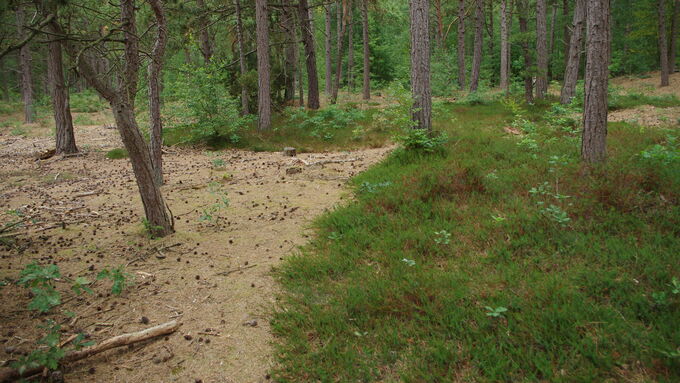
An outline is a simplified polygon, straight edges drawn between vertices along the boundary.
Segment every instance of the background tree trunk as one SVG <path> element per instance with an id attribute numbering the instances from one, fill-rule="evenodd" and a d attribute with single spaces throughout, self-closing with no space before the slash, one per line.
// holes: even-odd
<path id="1" fill-rule="evenodd" d="M 537 0 L 536 3 L 536 28 L 537 65 L 536 97 L 540 99 L 544 98 L 546 96 L 548 88 L 547 74 L 548 70 L 548 58 L 547 35 L 547 13 L 546 0 Z"/>
<path id="2" fill-rule="evenodd" d="M 570 43 L 571 39 L 569 23 L 565 22 L 563 33 L 564 53 L 565 66 L 568 59 L 570 50 Z M 570 10 L 570 3 L 574 0 L 563 0 L 563 8 L 562 6 L 563 13 L 563 17 L 565 20 L 569 20 Z"/>
<path id="3" fill-rule="evenodd" d="M 582 159 L 587 163 L 596 163 L 606 161 L 606 142 L 607 130 L 609 59 L 608 55 L 609 49 L 609 0 L 587 0 L 587 28 L 588 32 L 587 43 L 587 60 L 585 76 L 584 128 L 582 142 Z"/>
<path id="4" fill-rule="evenodd" d="M 411 78 L 412 92 L 414 100 L 414 108 L 413 117 L 415 122 L 417 122 L 417 128 L 431 131 L 431 116 L 432 110 L 430 80 L 430 50 L 429 27 L 429 0 L 410 0 L 410 7 L 411 33 Z"/>
<path id="5" fill-rule="evenodd" d="M 506 94 L 509 93 L 509 71 L 510 67 L 509 52 L 509 39 L 508 16 L 508 0 L 501 0 L 500 16 L 501 18 L 501 50 L 500 86 Z"/>
<path id="6" fill-rule="evenodd" d="M 240 0 L 235 0 L 236 24 L 237 41 L 239 56 L 240 73 L 242 81 L 247 71 L 244 46 L 243 34 L 242 13 Z M 250 114 L 248 90 L 243 82 L 241 83 L 241 94 L 242 114 L 245 115 Z"/>
<path id="7" fill-rule="evenodd" d="M 348 86 L 351 91 L 355 90 L 354 89 L 354 57 L 353 26 L 353 4 L 352 0 L 348 0 L 348 11 L 347 9 L 348 18 L 347 16 L 348 22 L 348 63 L 347 76 Z"/>
<path id="8" fill-rule="evenodd" d="M 332 27 L 331 12 L 330 5 L 326 4 L 328 5 L 324 5 L 325 19 L 325 87 L 325 93 L 328 98 L 330 98 L 332 91 Z"/>
<path id="9" fill-rule="evenodd" d="M 271 99 L 270 82 L 271 72 L 269 50 L 269 22 L 267 6 L 267 0 L 256 0 L 255 4 L 256 8 L 256 23 L 257 45 L 258 79 L 258 130 L 263 131 L 271 130 Z"/>
<path id="10" fill-rule="evenodd" d="M 213 53 L 213 45 L 211 37 L 209 31 L 209 19 L 205 16 L 208 14 L 208 10 L 205 4 L 205 0 L 197 0 L 197 4 L 199 8 L 200 15 L 198 19 L 199 21 L 199 47 L 204 58 L 204 61 L 206 65 L 210 63 Z"/>
<path id="11" fill-rule="evenodd" d="M 362 21 L 363 43 L 363 100 L 370 100 L 370 58 L 369 35 L 368 1 L 369 0 L 362 0 Z"/>
<path id="12" fill-rule="evenodd" d="M 475 19 L 474 53 L 472 66 L 470 90 L 474 93 L 478 89 L 481 66 L 483 51 L 483 29 L 484 25 L 483 2 L 485 0 L 476 0 Z"/>
<path id="13" fill-rule="evenodd" d="M 337 11 L 338 19 L 337 18 L 338 25 L 337 51 L 335 79 L 334 81 L 332 94 L 331 98 L 330 103 L 333 104 L 337 103 L 338 96 L 342 74 L 342 68 L 343 44 L 344 38 L 346 31 L 346 20 L 344 16 L 344 1 L 341 6 L 340 0 L 338 3 L 338 13 Z"/>
<path id="14" fill-rule="evenodd" d="M 437 46 L 441 49 L 445 49 L 444 37 L 443 16 L 442 5 L 441 0 L 435 0 L 434 9 L 435 7 L 436 19 L 437 23 L 436 30 L 436 40 Z"/>
<path id="15" fill-rule="evenodd" d="M 295 33 L 295 25 L 294 14 L 291 10 L 292 0 L 286 0 L 282 8 L 282 26 L 284 30 L 285 39 L 284 56 L 284 101 L 288 102 L 294 99 L 295 95 L 295 74 L 297 62 L 296 51 L 297 53 L 297 43 Z"/>
<path id="16" fill-rule="evenodd" d="M 154 14 L 156 21 L 157 32 L 148 69 L 149 106 L 150 120 L 150 135 L 149 146 L 152 165 L 154 172 L 154 180 L 158 186 L 163 184 L 162 143 L 162 131 L 163 129 L 161 117 L 161 78 L 168 33 L 166 20 L 162 0 L 148 0 Z"/>
<path id="17" fill-rule="evenodd" d="M 557 18 L 556 20 L 557 14 L 557 6 L 556 2 L 553 2 L 552 6 L 551 23 L 549 35 L 548 48 L 548 59 L 549 57 L 548 66 L 548 82 L 552 81 L 553 77 L 553 62 L 552 58 L 554 57 L 555 37 L 555 29 Z"/>
<path id="18" fill-rule="evenodd" d="M 533 64 L 531 54 L 529 50 L 529 42 L 527 38 L 523 38 L 521 43 L 524 57 L 524 72 L 525 94 L 526 103 L 533 103 L 533 81 L 531 72 L 531 68 Z M 527 17 L 528 7 L 527 0 L 520 0 L 517 7 L 519 20 L 520 33 L 524 36 L 526 36 L 528 32 L 528 21 Z"/>
<path id="19" fill-rule="evenodd" d="M 668 43 L 666 31 L 666 0 L 658 0 L 658 45 L 660 57 L 661 75 L 661 86 L 664 87 L 669 85 L 669 75 L 670 71 L 669 66 L 668 47 Z"/>
<path id="20" fill-rule="evenodd" d="M 458 15 L 458 34 L 457 38 L 458 42 L 457 46 L 458 66 L 458 84 L 460 89 L 462 90 L 465 88 L 466 66 L 466 60 L 465 53 L 466 55 L 465 45 L 465 0 L 459 0 Z"/>
<path id="21" fill-rule="evenodd" d="M 33 123 L 35 113 L 33 95 L 32 72 L 30 43 L 23 45 L 19 51 L 19 64 L 21 76 L 21 81 L 20 83 L 22 99 L 24 107 L 24 119 L 25 123 Z M 23 6 L 19 5 L 16 10 L 16 14 L 18 33 L 18 40 L 22 40 L 26 35 L 24 26 L 25 20 L 25 15 Z"/>
<path id="22" fill-rule="evenodd" d="M 70 154 L 78 152 L 75 139 L 72 117 L 69 102 L 69 92 L 64 79 L 62 50 L 60 41 L 54 39 L 48 43 L 48 54 L 47 69 L 50 87 L 56 131 L 56 154 Z M 50 12 L 56 15 L 56 7 L 51 7 Z M 49 32 L 57 34 L 52 28 Z"/>
<path id="23" fill-rule="evenodd" d="M 573 28 L 569 45 L 569 52 L 567 58 L 567 62 L 565 70 L 563 87 L 561 91 L 560 102 L 563 104 L 569 104 L 575 95 L 575 89 L 578 78 L 581 56 L 581 52 L 583 40 L 584 28 L 586 9 L 586 0 L 576 0 L 573 21 Z"/>
<path id="24" fill-rule="evenodd" d="M 320 108 L 318 82 L 318 77 L 316 63 L 316 57 L 314 39 L 311 19 L 307 0 L 299 0 L 299 15 L 301 26 L 301 30 L 303 42 L 305 50 L 308 84 L 308 107 L 311 109 L 316 109 Z"/>
<path id="25" fill-rule="evenodd" d="M 670 73 L 675 73 L 677 65 L 677 39 L 680 32 L 678 29 L 678 25 L 680 22 L 680 0 L 675 0 L 673 3 L 673 11 L 671 29 L 670 49 L 669 58 L 669 67 Z"/>

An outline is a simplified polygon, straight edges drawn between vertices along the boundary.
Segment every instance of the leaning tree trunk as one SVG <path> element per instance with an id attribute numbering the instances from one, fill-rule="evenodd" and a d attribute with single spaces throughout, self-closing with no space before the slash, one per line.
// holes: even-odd
<path id="1" fill-rule="evenodd" d="M 167 24 L 162 0 L 148 0 L 154 14 L 157 26 L 157 34 L 151 54 L 151 59 L 148 69 L 149 108 L 150 118 L 150 135 L 149 146 L 154 174 L 154 179 L 158 186 L 163 184 L 162 145 L 161 94 L 161 87 L 160 78 L 163 65 L 165 51 L 167 40 Z"/>
<path id="2" fill-rule="evenodd" d="M 548 70 L 548 58 L 547 35 L 547 13 L 546 0 L 537 0 L 536 3 L 536 29 L 537 68 L 536 93 L 536 97 L 540 99 L 546 96 L 548 88 L 547 74 Z"/>
<path id="3" fill-rule="evenodd" d="M 368 3 L 368 0 L 362 0 L 362 21 L 363 43 L 363 100 L 370 100 L 370 58 L 369 35 Z"/>
<path id="4" fill-rule="evenodd" d="M 561 91 L 560 102 L 563 104 L 569 104 L 575 95 L 575 90 L 578 77 L 581 58 L 581 49 L 583 41 L 584 28 L 586 9 L 586 0 L 576 0 L 574 12 L 573 25 L 569 51 L 565 70 L 563 87 Z"/>
<path id="5" fill-rule="evenodd" d="M 443 16 L 442 5 L 442 0 L 436 0 L 434 5 L 436 16 L 437 25 L 436 28 L 436 40 L 438 48 L 445 49 L 444 38 Z"/>
<path id="6" fill-rule="evenodd" d="M 353 5 L 352 0 L 348 0 L 348 33 L 348 64 L 347 75 L 348 87 L 352 92 L 354 89 L 354 80 L 353 76 L 354 62 L 354 56 L 353 27 Z"/>
<path id="7" fill-rule="evenodd" d="M 458 34 L 457 38 L 458 42 L 457 46 L 458 66 L 458 85 L 461 90 L 465 89 L 466 66 L 466 62 L 465 58 L 466 54 L 465 43 L 465 0 L 459 0 L 458 15 Z"/>
<path id="8" fill-rule="evenodd" d="M 330 98 L 332 91 L 332 25 L 330 5 L 326 4 L 328 5 L 324 5 L 325 19 L 325 91 L 326 97 Z"/>
<path id="9" fill-rule="evenodd" d="M 341 8 L 341 2 L 338 2 L 338 27 L 337 48 L 336 67 L 335 78 L 330 103 L 333 104 L 337 103 L 338 96 L 342 74 L 342 66 L 343 42 L 346 31 L 346 20 L 344 16 L 344 1 Z"/>
<path id="10" fill-rule="evenodd" d="M 212 58 L 213 52 L 213 45 L 208 26 L 209 22 L 208 18 L 206 17 L 208 10 L 205 4 L 205 0 L 197 0 L 197 4 L 199 9 L 200 15 L 198 19 L 199 23 L 199 47 L 204 59 L 205 65 L 209 64 Z"/>
<path id="11" fill-rule="evenodd" d="M 474 50 L 472 66 L 470 92 L 476 92 L 478 88 L 481 68 L 481 64 L 483 52 L 483 29 L 484 25 L 483 2 L 485 0 L 476 0 L 475 23 Z"/>
<path id="12" fill-rule="evenodd" d="M 509 39 L 508 16 L 508 0 L 501 0 L 500 13 L 501 11 L 501 49 L 500 85 L 502 90 L 507 94 L 509 93 L 509 68 L 510 70 L 509 61 Z"/>
<path id="13" fill-rule="evenodd" d="M 533 82 L 531 72 L 531 68 L 533 64 L 531 54 L 529 50 L 529 43 L 527 38 L 523 38 L 521 43 L 524 59 L 524 72 L 525 98 L 528 103 L 533 103 Z M 518 12 L 520 32 L 524 37 L 528 32 L 528 22 L 527 15 L 528 7 L 527 0 L 520 0 L 518 6 Z"/>
<path id="14" fill-rule="evenodd" d="M 664 87 L 669 85 L 669 75 L 670 71 L 669 68 L 668 45 L 666 33 L 666 0 L 658 0 L 658 47 L 660 56 L 661 76 L 661 86 Z"/>
<path id="15" fill-rule="evenodd" d="M 256 8 L 256 23 L 257 45 L 258 79 L 258 130 L 263 131 L 267 131 L 271 129 L 271 103 L 270 80 L 271 72 L 269 50 L 269 23 L 267 5 L 267 0 L 256 0 L 255 4 Z"/>
<path id="16" fill-rule="evenodd" d="M 417 128 L 431 131 L 431 121 L 432 107 L 430 81 L 430 50 L 429 27 L 429 0 L 411 0 L 410 5 L 411 35 L 411 82 L 414 105 L 413 118 Z"/>
<path id="17" fill-rule="evenodd" d="M 316 63 L 316 58 L 314 38 L 311 19 L 309 9 L 308 0 L 299 0 L 299 16 L 301 27 L 302 38 L 305 50 L 308 84 L 308 107 L 311 109 L 320 109 L 319 95 L 318 78 Z"/>
<path id="18" fill-rule="evenodd" d="M 247 71 L 244 46 L 242 17 L 240 0 L 235 0 L 236 23 L 237 41 L 239 56 L 239 60 L 241 80 L 240 84 L 241 88 L 241 94 L 242 114 L 246 115 L 250 113 L 249 104 L 248 90 L 243 82 L 245 75 Z"/>
<path id="19" fill-rule="evenodd" d="M 78 152 L 75 139 L 72 117 L 69 102 L 69 92 L 64 80 L 62 51 L 61 42 L 54 39 L 48 43 L 48 57 L 47 68 L 51 94 L 56 131 L 56 143 L 55 154 L 70 154 Z M 56 9 L 52 7 L 52 13 Z M 51 29 L 51 33 L 57 33 Z"/>
<path id="20" fill-rule="evenodd" d="M 610 46 L 608 20 L 609 22 L 609 0 L 587 0 L 587 28 L 588 32 L 587 43 L 587 60 L 585 76 L 584 128 L 583 133 L 581 153 L 583 161 L 590 164 L 606 161 L 606 142 L 607 130 L 609 59 L 608 54 Z"/>
<path id="21" fill-rule="evenodd" d="M 297 50 L 297 46 L 295 34 L 295 27 L 294 14 L 291 10 L 291 6 L 292 0 L 289 0 L 284 3 L 282 10 L 282 26 L 284 30 L 284 35 L 286 36 L 284 52 L 284 83 L 285 87 L 284 92 L 284 100 L 288 102 L 293 100 L 295 96 L 295 76 L 297 60 L 296 54 Z"/>
<path id="22" fill-rule="evenodd" d="M 32 80 L 31 53 L 29 43 L 22 45 L 19 51 L 19 64 L 21 75 L 21 92 L 24 109 L 24 119 L 25 123 L 32 123 L 34 120 L 34 106 Z M 23 40 L 25 36 L 25 30 L 24 26 L 25 20 L 25 15 L 23 6 L 19 5 L 16 10 L 16 14 L 18 30 L 18 39 Z"/>

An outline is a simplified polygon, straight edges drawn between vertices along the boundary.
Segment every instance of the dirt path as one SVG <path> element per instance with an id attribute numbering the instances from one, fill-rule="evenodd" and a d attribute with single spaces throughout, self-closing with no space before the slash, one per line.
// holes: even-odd
<path id="1" fill-rule="evenodd" d="M 0 134 L 0 210 L 18 209 L 38 222 L 26 230 L 33 232 L 11 249 L 0 248 L 0 278 L 15 280 L 22 267 L 32 262 L 56 262 L 66 277 L 84 276 L 93 281 L 103 268 L 127 265 L 126 272 L 134 276 L 134 284 L 119 297 L 110 296 L 110 285 L 105 282 L 94 283 L 95 294 L 75 298 L 66 285 L 58 286 L 66 303 L 56 308 L 50 317 L 62 323 L 63 338 L 81 331 L 98 340 L 179 318 L 183 325 L 173 336 L 129 349 L 112 351 L 73 365 L 65 371 L 68 382 L 266 382 L 272 362 L 272 338 L 268 318 L 275 303 L 276 288 L 270 270 L 306 241 L 310 220 L 343 200 L 345 180 L 380 160 L 390 149 L 373 149 L 354 152 L 299 155 L 301 161 L 275 153 L 232 151 L 209 153 L 203 151 L 172 148 L 165 156 L 166 182 L 164 193 L 176 219 L 177 233 L 161 240 L 146 239 L 141 226 L 143 212 L 128 160 L 106 160 L 104 150 L 121 147 L 116 131 L 101 126 L 77 127 L 77 136 L 85 156 L 35 161 L 35 153 L 51 145 L 52 137 L 23 138 Z M 30 352 L 41 335 L 37 327 L 46 317 L 30 316 L 24 309 L 28 302 L 25 289 L 10 285 L 0 288 L 3 304 L 0 321 L 0 362 L 16 359 L 21 352 Z M 36 232 L 45 226 L 65 221 L 65 227 Z M 225 192 L 230 206 L 220 204 Z M 73 320 L 66 312 L 75 313 Z"/>

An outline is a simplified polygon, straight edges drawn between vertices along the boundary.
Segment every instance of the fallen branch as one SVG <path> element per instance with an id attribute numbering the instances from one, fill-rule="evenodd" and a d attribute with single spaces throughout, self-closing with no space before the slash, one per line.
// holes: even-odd
<path id="1" fill-rule="evenodd" d="M 246 266 L 222 272 L 216 273 L 217 276 L 227 276 L 233 273 L 251 268 L 258 266 L 255 264 L 252 265 Z"/>
<path id="2" fill-rule="evenodd" d="M 114 348 L 124 346 L 143 341 L 160 336 L 172 333 L 178 329 L 181 324 L 174 320 L 169 322 L 137 332 L 119 335 L 104 341 L 99 344 L 68 352 L 60 362 L 62 364 L 77 361 L 108 350 Z M 41 366 L 28 369 L 21 374 L 18 369 L 10 368 L 6 368 L 0 369 L 0 382 L 4 383 L 31 376 L 42 372 L 45 368 Z"/>

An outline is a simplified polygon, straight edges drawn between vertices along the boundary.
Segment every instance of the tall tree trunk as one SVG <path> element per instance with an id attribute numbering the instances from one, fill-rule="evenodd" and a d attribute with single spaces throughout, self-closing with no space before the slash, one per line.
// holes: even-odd
<path id="1" fill-rule="evenodd" d="M 565 21 L 563 32 L 564 52 L 564 60 L 566 65 L 569 57 L 569 53 L 571 48 L 570 42 L 571 40 L 570 25 Z M 575 0 L 563 0 L 563 8 L 562 6 L 563 13 L 563 17 L 565 20 L 569 20 L 570 11 L 570 7 L 569 9 L 570 3 Z"/>
<path id="2" fill-rule="evenodd" d="M 458 13 L 458 34 L 457 38 L 458 42 L 457 46 L 458 66 L 458 84 L 460 89 L 463 90 L 465 87 L 466 68 L 466 64 L 465 33 L 465 0 L 459 0 Z"/>
<path id="3" fill-rule="evenodd" d="M 606 161 L 606 141 L 607 131 L 609 59 L 608 54 L 610 48 L 609 33 L 609 0 L 587 0 L 587 28 L 588 32 L 587 43 L 587 60 L 585 76 L 584 126 L 581 152 L 583 161 L 587 163 L 596 163 Z"/>
<path id="4" fill-rule="evenodd" d="M 157 32 L 148 69 L 149 106 L 150 120 L 150 135 L 149 146 L 155 182 L 159 185 L 163 185 L 162 142 L 161 95 L 161 78 L 168 33 L 167 28 L 167 24 L 162 0 L 148 0 L 156 20 Z"/>
<path id="5" fill-rule="evenodd" d="M 434 8 L 435 8 L 437 24 L 436 31 L 436 42 L 439 49 L 444 49 L 444 35 L 443 18 L 443 14 L 441 0 L 435 0 Z"/>
<path id="6" fill-rule="evenodd" d="M 353 26 L 353 4 L 352 0 L 348 0 L 348 39 L 348 67 L 347 72 L 348 86 L 351 91 L 355 90 L 354 89 L 354 57 Z"/>
<path id="7" fill-rule="evenodd" d="M 301 25 L 302 40 L 305 47 L 305 51 L 308 83 L 308 107 L 311 109 L 319 109 L 320 105 L 319 99 L 318 78 L 316 63 L 316 57 L 313 30 L 309 9 L 308 0 L 299 0 L 299 17 Z"/>
<path id="8" fill-rule="evenodd" d="M 548 49 L 548 83 L 553 79 L 553 62 L 552 58 L 554 57 L 555 37 L 555 31 L 557 12 L 557 3 L 553 2 L 552 6 L 551 23 L 549 36 Z"/>
<path id="9" fill-rule="evenodd" d="M 247 71 L 245 55 L 243 31 L 242 16 L 242 12 L 240 0 L 234 0 L 235 4 L 236 18 L 236 23 L 237 41 L 239 56 L 239 60 L 241 80 L 240 87 L 241 85 L 241 94 L 242 114 L 245 115 L 250 114 L 248 89 L 246 87 L 243 81 Z"/>
<path id="10" fill-rule="evenodd" d="M 429 27 L 429 0 L 411 0 L 410 5 L 411 35 L 411 77 L 412 93 L 414 100 L 413 120 L 417 123 L 417 128 L 431 131 L 431 121 L 432 107 L 430 81 L 430 50 Z"/>
<path id="11" fill-rule="evenodd" d="M 521 43 L 524 59 L 524 70 L 525 98 L 528 103 L 533 103 L 533 81 L 531 72 L 531 68 L 533 64 L 531 54 L 529 50 L 529 39 L 523 38 Z M 524 37 L 528 32 L 528 7 L 527 0 L 519 0 L 517 8 L 519 21 L 520 32 Z"/>
<path id="12" fill-rule="evenodd" d="M 346 31 L 346 18 L 344 17 L 345 9 L 344 11 L 345 1 L 342 2 L 342 7 L 340 1 L 337 6 L 342 8 L 338 12 L 338 23 L 339 27 L 337 43 L 337 56 L 335 78 L 330 104 L 336 104 L 337 102 L 341 79 L 343 65 L 342 67 L 343 44 L 344 38 Z"/>
<path id="13" fill-rule="evenodd" d="M 560 102 L 563 104 L 569 104 L 575 95 L 575 90 L 578 77 L 580 64 L 584 30 L 584 24 L 586 20 L 586 0 L 576 0 L 574 12 L 573 25 L 569 52 L 567 58 L 567 62 L 565 70 L 563 87 L 561 91 Z"/>
<path id="14" fill-rule="evenodd" d="M 331 6 L 328 4 L 324 5 L 325 19 L 325 94 L 329 99 L 333 91 L 332 90 L 332 29 L 331 10 Z"/>
<path id="15" fill-rule="evenodd" d="M 338 62 L 342 62 L 342 55 L 344 42 L 345 26 L 345 19 L 343 18 L 344 6 L 344 0 L 337 0 L 336 11 L 336 51 L 337 49 L 336 55 Z M 336 62 L 336 68 L 339 69 L 339 78 L 342 79 L 343 75 L 343 69 L 342 65 Z"/>
<path id="16" fill-rule="evenodd" d="M 370 58 L 369 35 L 368 3 L 368 0 L 362 0 L 362 15 L 363 49 L 363 100 L 370 100 Z"/>
<path id="17" fill-rule="evenodd" d="M 267 4 L 267 0 L 256 0 L 255 4 L 256 8 L 256 23 L 257 45 L 258 79 L 258 130 L 263 131 L 271 130 L 271 101 L 270 80 L 271 72 L 269 50 L 269 22 Z"/>
<path id="18" fill-rule="evenodd" d="M 302 107 L 304 106 L 304 60 L 305 54 L 304 56 L 304 51 L 303 49 L 303 54 L 299 54 L 299 65 L 298 67 L 299 69 L 297 73 L 298 75 L 299 99 L 299 106 Z"/>
<path id="19" fill-rule="evenodd" d="M 52 39 L 48 44 L 48 54 L 47 69 L 50 87 L 53 109 L 56 131 L 56 154 L 70 154 L 78 152 L 75 139 L 72 117 L 69 102 L 69 92 L 64 79 L 62 49 L 60 41 Z M 56 14 L 56 6 L 50 6 L 50 13 Z M 50 28 L 50 32 L 56 34 L 56 31 Z"/>
<path id="20" fill-rule="evenodd" d="M 501 0 L 501 6 L 500 10 L 501 14 L 501 50 L 500 86 L 506 94 L 509 93 L 509 71 L 510 67 L 509 65 L 510 61 L 509 52 L 509 39 L 508 16 L 508 0 Z"/>
<path id="21" fill-rule="evenodd" d="M 474 51 L 473 58 L 470 89 L 473 92 L 477 91 L 478 87 L 481 68 L 481 64 L 483 52 L 483 28 L 484 24 L 483 3 L 484 0 L 476 0 L 475 21 Z"/>
<path id="22" fill-rule="evenodd" d="M 284 30 L 285 39 L 284 56 L 284 81 L 285 85 L 284 94 L 284 99 L 287 103 L 295 98 L 295 70 L 297 62 L 296 51 L 297 53 L 297 45 L 295 35 L 295 27 L 294 14 L 291 10 L 293 0 L 287 0 L 282 8 L 282 26 Z"/>
<path id="23" fill-rule="evenodd" d="M 9 102 L 10 100 L 9 84 L 10 82 L 9 76 L 5 69 L 5 61 L 6 60 L 0 59 L 0 73 L 2 80 L 2 85 L 3 99 L 5 102 Z"/>
<path id="24" fill-rule="evenodd" d="M 666 0 L 658 0 L 657 6 L 658 12 L 658 47 L 660 56 L 661 76 L 661 86 L 664 87 L 669 85 L 669 72 L 670 74 L 668 55 L 668 43 L 666 29 Z"/>
<path id="25" fill-rule="evenodd" d="M 204 0 L 197 0 L 197 4 L 199 9 L 200 15 L 198 19 L 200 24 L 199 27 L 199 47 L 204 58 L 204 61 L 206 65 L 210 63 L 213 53 L 213 45 L 209 30 L 209 20 L 206 16 L 208 11 Z"/>
<path id="26" fill-rule="evenodd" d="M 546 0 L 537 0 L 536 5 L 536 10 L 537 18 L 536 28 L 537 67 L 536 94 L 537 98 L 541 99 L 545 97 L 547 93 L 548 85 L 547 79 L 548 65 L 547 30 L 547 13 Z"/>
<path id="27" fill-rule="evenodd" d="M 669 67 L 670 73 L 675 73 L 677 64 L 676 60 L 677 58 L 677 39 L 680 32 L 678 29 L 678 25 L 680 22 L 680 0 L 675 0 L 673 3 L 673 10 L 671 26 L 670 52 L 669 55 Z"/>
<path id="28" fill-rule="evenodd" d="M 489 45 L 489 56 L 493 56 L 495 52 L 495 48 L 494 23 L 494 16 L 493 12 L 494 4 L 494 0 L 488 0 L 488 15 L 489 15 L 487 32 L 488 32 L 489 37 L 488 41 Z M 486 25 L 486 20 L 485 23 Z"/>
<path id="29" fill-rule="evenodd" d="M 19 51 L 19 64 L 21 75 L 21 83 L 20 83 L 22 99 L 24 107 L 24 119 L 25 123 L 32 123 L 34 120 L 34 109 L 32 72 L 30 43 L 23 45 Z M 25 14 L 23 6 L 19 5 L 16 10 L 16 15 L 18 31 L 18 39 L 21 40 L 26 36 L 24 25 L 25 21 Z"/>

